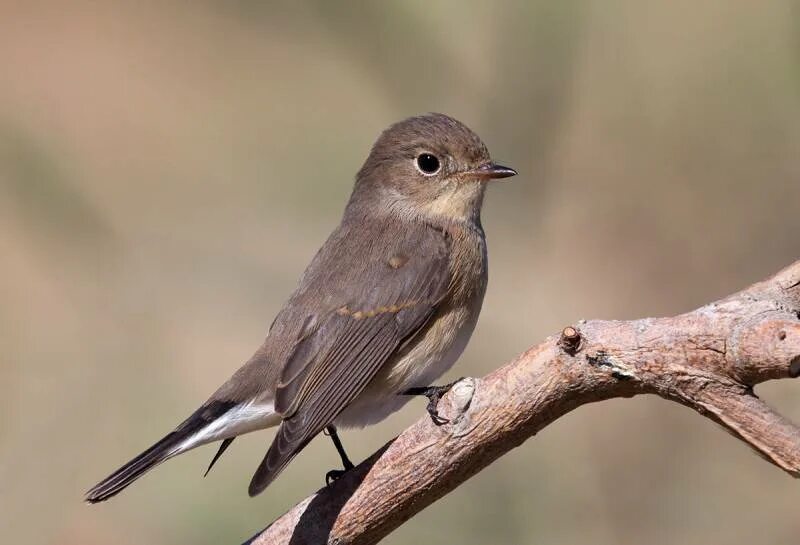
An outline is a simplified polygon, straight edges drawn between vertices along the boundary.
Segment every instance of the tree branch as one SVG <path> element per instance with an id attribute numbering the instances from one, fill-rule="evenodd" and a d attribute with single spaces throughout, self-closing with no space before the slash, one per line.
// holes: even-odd
<path id="1" fill-rule="evenodd" d="M 587 321 L 571 326 L 482 379 L 463 379 L 439 402 L 440 413 L 452 422 L 436 427 L 426 415 L 338 481 L 304 500 L 249 541 L 251 545 L 280 544 L 368 544 L 377 542 L 408 519 L 561 416 L 580 405 L 611 398 L 651 393 L 687 406 L 718 423 L 771 462 L 793 476 L 800 477 L 800 429 L 763 403 L 753 392 L 753 386 L 766 380 L 800 376 L 800 260 L 772 277 L 727 298 L 679 316 L 631 321 Z"/>

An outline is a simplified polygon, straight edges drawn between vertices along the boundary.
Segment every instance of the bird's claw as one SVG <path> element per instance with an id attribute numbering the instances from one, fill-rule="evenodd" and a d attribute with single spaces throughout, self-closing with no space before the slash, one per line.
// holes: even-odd
<path id="1" fill-rule="evenodd" d="M 355 467 L 348 459 L 343 460 L 344 464 L 344 469 L 334 469 L 327 472 L 325 476 L 326 486 L 330 486 L 332 483 L 340 478 Z"/>
<path id="2" fill-rule="evenodd" d="M 327 472 L 325 476 L 326 486 L 330 486 L 333 482 L 337 480 L 345 474 L 348 470 L 338 470 L 334 469 Z"/>
<path id="3" fill-rule="evenodd" d="M 426 408 L 429 415 L 433 423 L 438 426 L 450 423 L 450 420 L 439 415 L 438 408 L 438 404 L 440 400 L 453 386 L 464 378 L 464 376 L 452 382 L 441 386 L 417 387 L 408 389 L 402 392 L 402 395 L 422 395 L 428 398 L 429 402 Z"/>

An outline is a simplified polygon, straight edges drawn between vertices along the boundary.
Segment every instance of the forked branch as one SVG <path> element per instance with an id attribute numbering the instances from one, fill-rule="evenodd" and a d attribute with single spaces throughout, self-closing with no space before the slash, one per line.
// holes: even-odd
<path id="1" fill-rule="evenodd" d="M 588 321 L 570 326 L 482 379 L 463 379 L 440 403 L 440 413 L 451 420 L 448 425 L 436 426 L 425 416 L 339 480 L 299 503 L 248 542 L 254 545 L 335 543 L 340 545 L 374 543 L 433 502 L 561 416 L 580 405 L 611 398 L 652 393 L 687 406 L 718 423 L 771 462 L 793 476 L 800 477 L 800 429 L 770 408 L 753 393 L 753 386 L 767 380 L 800 376 L 800 260 L 772 277 L 724 299 L 680 316 L 629 321 Z"/>

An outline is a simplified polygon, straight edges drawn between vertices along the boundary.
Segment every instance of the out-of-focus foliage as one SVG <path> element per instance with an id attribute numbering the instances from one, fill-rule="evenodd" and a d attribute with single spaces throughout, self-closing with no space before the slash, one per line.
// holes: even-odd
<path id="1" fill-rule="evenodd" d="M 204 448 L 168 463 L 107 504 L 91 507 L 81 504 L 82 491 L 174 426 L 250 355 L 312 254 L 337 221 L 356 171 L 380 129 L 403 116 L 438 110 L 462 119 L 482 135 L 497 159 L 518 169 L 521 176 L 491 188 L 483 215 L 492 257 L 490 286 L 478 332 L 452 376 L 485 373 L 531 344 L 581 317 L 626 318 L 682 312 L 761 278 L 800 256 L 800 12 L 792 1 L 630 2 L 382 2 L 341 5 L 320 0 L 311 2 L 5 3 L 0 9 L 0 452 L 0 534 L 7 543 L 238 543 L 323 483 L 323 474 L 339 462 L 328 441 L 315 441 L 265 494 L 251 501 L 245 485 L 272 437 L 268 431 L 238 440 L 207 479 L 200 478 L 214 448 Z M 800 487 L 704 419 L 656 398 L 594 404 L 569 415 L 398 530 L 387 543 L 688 544 L 796 544 L 800 533 L 796 512 Z M 354 458 L 362 458 L 425 411 L 420 401 L 376 428 L 342 434 Z M 800 421 L 800 390 L 792 383 L 759 387 L 759 394 Z"/>

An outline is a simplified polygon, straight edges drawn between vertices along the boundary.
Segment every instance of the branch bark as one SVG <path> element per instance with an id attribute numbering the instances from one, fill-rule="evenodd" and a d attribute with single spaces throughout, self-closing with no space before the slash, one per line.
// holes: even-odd
<path id="1" fill-rule="evenodd" d="M 439 403 L 440 413 L 452 422 L 437 428 L 426 415 L 354 469 L 331 485 L 308 497 L 246 543 L 253 545 L 335 543 L 339 545 L 376 543 L 401 524 L 566 413 L 583 404 L 613 398 L 652 393 L 684 405 L 717 422 L 765 458 L 794 477 L 800 476 L 800 430 L 754 395 L 753 386 L 767 380 L 800 376 L 800 260 L 772 277 L 731 296 L 680 316 L 629 321 L 583 321 L 548 339 L 482 379 L 467 378 L 459 382 Z"/>

